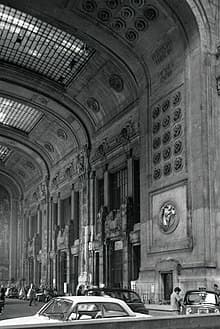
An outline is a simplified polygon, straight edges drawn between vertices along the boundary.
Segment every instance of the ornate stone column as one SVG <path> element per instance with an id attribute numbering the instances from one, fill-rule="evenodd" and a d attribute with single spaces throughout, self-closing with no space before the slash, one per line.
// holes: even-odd
<path id="1" fill-rule="evenodd" d="M 17 243 L 17 227 L 18 207 L 18 200 L 14 199 L 11 199 L 11 215 L 9 227 L 9 280 L 13 278 L 16 280 L 17 278 L 17 270 L 16 272 L 17 266 L 17 247 L 16 249 Z"/>
<path id="2" fill-rule="evenodd" d="M 52 233 L 53 227 L 52 222 L 53 206 L 53 198 L 51 198 L 53 197 L 49 198 L 48 205 L 48 251 L 50 252 L 52 248 Z"/>
<path id="3" fill-rule="evenodd" d="M 107 166 L 106 169 L 104 173 L 104 204 L 105 202 L 104 206 L 105 206 L 109 209 L 110 200 L 109 189 L 110 191 L 109 186 L 109 174 Z"/>
<path id="4" fill-rule="evenodd" d="M 37 234 L 41 235 L 39 234 L 41 234 L 40 229 L 40 207 L 38 204 L 37 215 Z"/>
<path id="5" fill-rule="evenodd" d="M 28 236 L 29 241 L 30 240 L 32 236 L 32 222 L 31 213 L 29 213 L 28 220 L 29 224 L 28 229 L 29 229 Z"/>
<path id="6" fill-rule="evenodd" d="M 74 197 L 74 184 L 72 184 L 71 191 L 71 221 L 74 221 L 74 211 L 75 203 L 74 200 L 75 202 Z"/>
<path id="7" fill-rule="evenodd" d="M 59 191 L 57 200 L 58 204 L 58 220 L 57 224 L 59 227 L 60 229 L 61 225 L 61 198 L 60 193 Z"/>

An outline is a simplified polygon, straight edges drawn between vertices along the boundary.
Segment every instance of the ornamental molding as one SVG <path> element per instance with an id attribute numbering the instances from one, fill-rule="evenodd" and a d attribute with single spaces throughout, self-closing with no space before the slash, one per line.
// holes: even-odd
<path id="1" fill-rule="evenodd" d="M 136 122 L 134 118 L 130 118 L 122 127 L 120 131 L 114 136 L 106 137 L 103 138 L 102 142 L 98 145 L 94 151 L 91 161 L 94 161 L 106 159 L 109 155 L 122 146 L 124 150 L 125 151 L 131 144 L 131 143 L 135 141 L 138 136 L 139 138 L 139 126 L 138 122 Z M 126 148 L 123 147 L 126 146 Z"/>
<path id="2" fill-rule="evenodd" d="M 71 180 L 75 180 L 78 178 L 85 177 L 88 172 L 89 172 L 90 166 L 89 162 L 90 152 L 87 145 L 86 144 L 83 148 L 76 153 L 74 155 L 68 162 L 53 175 L 50 181 L 50 186 L 52 190 L 56 190 L 63 184 L 70 181 Z"/>

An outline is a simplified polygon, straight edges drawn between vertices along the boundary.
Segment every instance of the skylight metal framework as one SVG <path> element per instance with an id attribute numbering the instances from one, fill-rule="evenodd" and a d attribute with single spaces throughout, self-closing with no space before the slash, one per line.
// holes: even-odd
<path id="1" fill-rule="evenodd" d="M 10 99 L 2 97 L 0 97 L 0 123 L 19 129 L 25 132 L 25 133 L 29 133 L 31 130 L 41 118 L 43 116 L 42 112 L 39 111 L 34 108 L 28 106 Z"/>
<path id="2" fill-rule="evenodd" d="M 0 146 L 0 161 L 3 161 L 4 162 L 11 152 L 11 148 L 10 150 L 8 147 L 1 145 Z"/>
<path id="3" fill-rule="evenodd" d="M 86 43 L 72 35 L 27 14 L 1 4 L 0 7 L 0 60 L 15 64 L 43 75 L 65 86 L 69 84 L 87 62 L 95 50 L 88 47 Z"/>

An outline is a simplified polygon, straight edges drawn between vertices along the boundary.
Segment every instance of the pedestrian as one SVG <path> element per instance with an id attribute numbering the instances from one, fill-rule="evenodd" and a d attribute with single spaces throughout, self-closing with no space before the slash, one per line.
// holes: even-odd
<path id="1" fill-rule="evenodd" d="M 214 284 L 214 290 L 218 295 L 219 296 L 220 296 L 220 292 L 218 284 Z"/>
<path id="2" fill-rule="evenodd" d="M 5 303 L 5 289 L 3 285 L 1 285 L 0 292 L 0 316 L 3 312 L 3 311 Z"/>
<path id="3" fill-rule="evenodd" d="M 33 284 L 32 283 L 28 293 L 29 297 L 29 306 L 33 305 L 32 304 L 32 302 L 34 302 L 36 306 L 36 292 L 35 288 Z"/>
<path id="4" fill-rule="evenodd" d="M 171 308 L 174 313 L 178 315 L 180 314 L 181 307 L 183 299 L 180 295 L 181 289 L 179 287 L 175 287 L 173 293 L 172 293 L 170 298 Z"/>

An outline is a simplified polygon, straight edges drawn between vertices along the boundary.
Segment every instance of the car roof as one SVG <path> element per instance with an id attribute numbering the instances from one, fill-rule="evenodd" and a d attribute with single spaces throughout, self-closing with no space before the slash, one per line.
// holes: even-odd
<path id="1" fill-rule="evenodd" d="M 218 293 L 212 290 L 202 290 L 197 289 L 193 290 L 190 290 L 186 291 L 186 294 L 193 293 L 212 293 L 218 295 Z"/>
<path id="2" fill-rule="evenodd" d="M 109 290 L 114 291 L 129 292 L 136 293 L 137 295 L 137 292 L 133 290 L 124 288 L 120 288 L 104 287 L 102 288 L 98 287 L 92 287 L 90 288 L 85 289 L 88 290 L 97 290 L 104 291 L 108 290 L 109 292 Z"/>
<path id="3" fill-rule="evenodd" d="M 111 297 L 106 298 L 105 296 L 89 296 L 85 295 L 87 296 L 59 296 L 54 298 L 57 299 L 63 299 L 68 300 L 74 302 L 112 302 L 120 304 L 124 306 L 125 305 L 127 306 L 125 302 L 119 299 Z"/>

